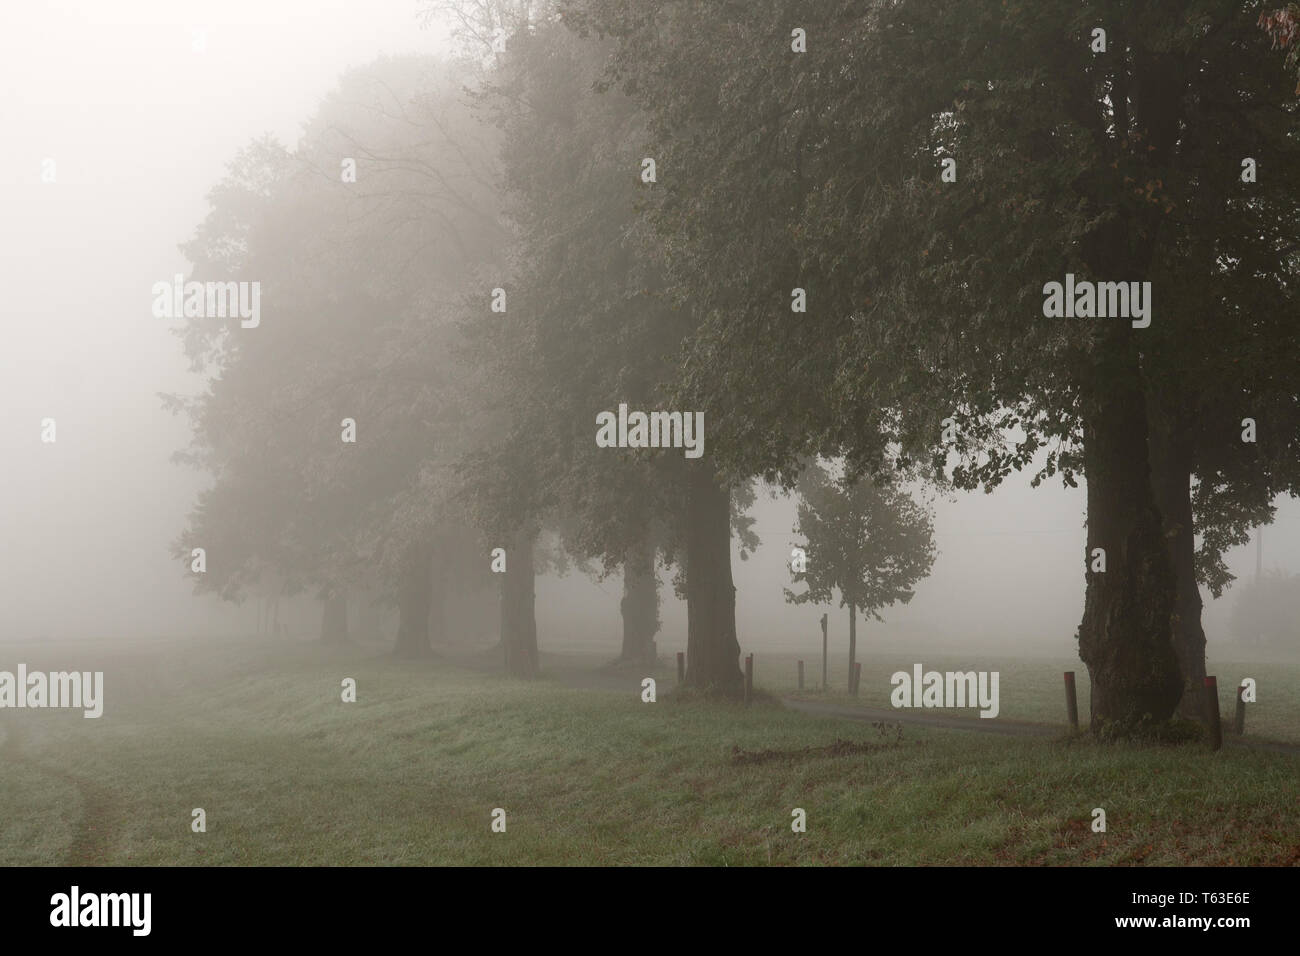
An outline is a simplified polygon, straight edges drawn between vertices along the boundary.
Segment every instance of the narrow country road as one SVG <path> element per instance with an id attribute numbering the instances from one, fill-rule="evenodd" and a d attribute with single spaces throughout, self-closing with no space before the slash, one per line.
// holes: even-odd
<path id="1" fill-rule="evenodd" d="M 1005 736 L 1047 738 L 1065 737 L 1066 726 L 993 719 L 952 717 L 941 714 L 855 706 L 789 697 L 779 697 L 785 707 L 811 716 L 828 717 L 865 722 L 885 721 L 939 729 L 989 733 Z M 549 655 L 543 652 L 543 678 L 572 689 L 620 692 L 640 696 L 641 671 L 612 671 L 608 668 L 594 670 L 579 666 L 559 655 Z M 1300 756 L 1300 745 L 1266 740 L 1235 738 L 1225 726 L 1224 747 L 1243 748 Z M 500 673 L 495 657 L 480 653 L 470 657 L 457 655 L 454 662 L 483 672 Z M 670 691 L 674 682 L 669 678 L 660 680 L 660 693 Z"/>

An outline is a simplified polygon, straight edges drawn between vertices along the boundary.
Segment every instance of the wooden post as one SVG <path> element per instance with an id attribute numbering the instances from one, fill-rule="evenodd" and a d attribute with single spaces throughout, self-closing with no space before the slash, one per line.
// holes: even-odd
<path id="1" fill-rule="evenodd" d="M 858 696 L 860 682 L 861 670 L 862 666 L 860 662 L 855 662 L 852 686 L 852 694 L 854 697 Z"/>
<path id="2" fill-rule="evenodd" d="M 1072 732 L 1079 733 L 1079 724 L 1075 678 L 1075 672 L 1064 672 L 1064 678 L 1067 710 L 1067 714 Z"/>
<path id="3" fill-rule="evenodd" d="M 828 691 L 827 666 L 828 657 L 827 650 L 827 625 L 828 617 L 825 612 L 821 617 L 820 622 L 823 638 L 823 692 Z"/>
<path id="4" fill-rule="evenodd" d="M 798 673 L 798 690 L 803 692 L 804 686 L 804 661 L 799 659 L 797 663 Z"/>
<path id="5" fill-rule="evenodd" d="M 1222 731 L 1219 701 L 1217 693 L 1217 678 L 1213 676 L 1205 676 L 1204 681 L 1206 700 L 1206 713 L 1209 723 L 1208 729 L 1211 749 L 1216 751 L 1222 748 Z"/>
<path id="6" fill-rule="evenodd" d="M 677 652 L 676 656 L 677 670 L 677 680 L 679 685 L 684 684 L 686 668 L 685 663 L 685 652 Z"/>
<path id="7" fill-rule="evenodd" d="M 745 677 L 744 700 L 747 705 L 752 701 L 753 683 L 753 654 L 751 653 L 745 657 Z"/>
<path id="8" fill-rule="evenodd" d="M 1244 684 L 1237 687 L 1237 695 L 1234 728 L 1236 735 L 1243 736 L 1245 731 L 1245 723 L 1246 703 L 1243 698 L 1246 687 Z"/>

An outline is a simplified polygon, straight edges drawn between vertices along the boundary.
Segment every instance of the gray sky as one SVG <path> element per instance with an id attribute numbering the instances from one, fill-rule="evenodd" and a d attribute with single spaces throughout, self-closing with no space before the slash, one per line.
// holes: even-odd
<path id="1" fill-rule="evenodd" d="M 289 144 L 342 72 L 384 53 L 439 52 L 446 41 L 436 32 L 420 27 L 415 0 L 43 0 L 8 8 L 0 38 L 0 270 L 5 347 L 0 352 L 0 400 L 5 411 L 5 467 L 0 469 L 0 523 L 5 543 L 0 565 L 0 635 L 162 632 L 214 625 L 208 602 L 196 602 L 166 546 L 179 531 L 203 477 L 169 462 L 170 453 L 187 442 L 186 424 L 162 411 L 156 393 L 198 389 L 166 321 L 151 317 L 151 284 L 189 269 L 176 247 L 206 215 L 206 196 L 235 152 L 253 137 L 270 131 Z M 57 419 L 58 441 L 41 445 L 38 425 L 44 416 Z M 42 160 L 55 159 L 57 183 L 41 183 Z M 203 35 L 203 53 L 194 49 L 196 31 Z"/>
<path id="2" fill-rule="evenodd" d="M 141 636 L 226 630 L 251 621 L 251 612 L 214 614 L 211 601 L 194 601 L 180 567 L 166 555 L 204 478 L 170 463 L 169 454 L 186 443 L 186 425 L 162 411 L 156 393 L 197 389 L 167 322 L 151 317 L 151 284 L 189 270 L 176 248 L 205 216 L 207 192 L 238 148 L 266 131 L 292 146 L 302 125 L 342 72 L 380 55 L 444 51 L 445 37 L 419 25 L 416 0 L 46 0 L 12 6 L 0 37 L 0 277 L 4 347 L 0 351 L 0 408 L 4 408 L 4 466 L 0 468 L 0 640 L 46 633 L 56 637 Z M 1018 476 L 991 497 L 974 493 L 940 505 L 935 527 L 941 556 L 911 606 L 887 613 L 887 631 L 938 634 L 975 644 L 1010 641 L 1046 649 L 1067 647 L 1082 610 L 1083 493 L 1050 486 L 1031 492 Z M 783 602 L 794 505 L 760 499 L 755 515 L 764 547 L 747 562 L 735 562 L 741 636 L 764 643 L 806 635 L 820 612 Z M 582 602 L 571 620 L 592 632 L 617 633 L 618 581 L 605 582 L 603 594 L 578 576 L 540 586 L 542 642 L 546 644 L 548 608 Z M 1277 527 L 1266 538 L 1265 564 L 1300 571 L 1300 507 L 1286 501 Z M 664 639 L 684 639 L 684 611 L 666 606 Z M 40 420 L 57 418 L 58 443 L 40 443 Z M 1253 547 L 1230 555 L 1235 570 L 1253 570 Z M 41 183 L 42 160 L 55 159 L 57 183 Z M 1205 619 L 1212 639 L 1226 609 L 1210 608 Z M 831 626 L 844 629 L 843 612 L 836 608 Z"/>

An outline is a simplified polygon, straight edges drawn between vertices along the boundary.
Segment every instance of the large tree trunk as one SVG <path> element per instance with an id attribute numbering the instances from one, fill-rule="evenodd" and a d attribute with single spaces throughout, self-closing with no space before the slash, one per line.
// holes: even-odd
<path id="1" fill-rule="evenodd" d="M 849 661 L 848 690 L 851 695 L 854 690 L 854 685 L 856 654 L 856 608 L 850 603 L 849 608 Z"/>
<path id="2" fill-rule="evenodd" d="M 410 659 L 426 657 L 431 654 L 428 625 L 432 593 L 430 583 L 434 547 L 426 541 L 409 546 L 403 558 L 398 585 L 399 620 L 394 651 L 396 657 Z"/>
<path id="3" fill-rule="evenodd" d="M 507 554 L 506 571 L 502 574 L 501 611 L 501 642 L 504 652 L 506 673 L 519 677 L 532 678 L 538 674 L 538 652 L 535 610 L 535 570 L 534 559 L 535 531 L 525 530 L 517 534 Z"/>
<path id="4" fill-rule="evenodd" d="M 660 629 L 658 582 L 655 572 L 655 548 L 643 542 L 638 546 L 629 549 L 624 559 L 623 592 L 621 611 L 623 625 L 622 660 L 653 663 L 656 657 L 654 637 Z"/>
<path id="5" fill-rule="evenodd" d="M 1194 524 L 1191 497 L 1192 456 L 1190 436 L 1181 414 L 1153 403 L 1150 444 L 1153 491 L 1163 520 L 1165 543 L 1176 581 L 1174 621 L 1174 648 L 1182 680 L 1181 696 L 1177 710 L 1181 717 L 1201 721 L 1203 717 L 1206 637 L 1201 622 L 1202 603 L 1195 572 Z"/>
<path id="6" fill-rule="evenodd" d="M 718 484 L 710 466 L 701 461 L 686 463 L 688 485 L 685 570 L 688 623 L 688 639 L 686 684 L 714 694 L 739 698 L 743 696 L 744 679 L 738 664 L 740 651 L 735 628 L 735 591 L 731 571 L 730 491 Z"/>
<path id="7" fill-rule="evenodd" d="M 346 593 L 340 588 L 329 590 L 324 599 L 322 614 L 321 639 L 323 643 L 334 645 L 347 643 L 348 637 L 347 604 Z"/>
<path id="8" fill-rule="evenodd" d="M 1091 727 L 1095 734 L 1109 721 L 1128 726 L 1148 715 L 1159 722 L 1171 716 L 1183 689 L 1174 648 L 1175 582 L 1152 489 L 1148 461 L 1148 425 L 1136 351 L 1126 331 L 1112 319 L 1110 328 L 1100 333 L 1096 345 L 1097 375 L 1083 399 L 1084 453 L 1087 488 L 1086 604 L 1078 633 L 1080 657 L 1088 667 L 1091 680 Z M 1094 549 L 1105 549 L 1105 571 L 1093 571 Z"/>
<path id="9" fill-rule="evenodd" d="M 1149 460 L 1149 414 L 1138 350 L 1143 333 L 1121 318 L 1096 319 L 1089 377 L 1080 383 L 1088 509 L 1085 607 L 1078 634 L 1080 653 L 1091 677 L 1091 728 L 1095 734 L 1112 724 L 1122 729 L 1147 718 L 1159 722 L 1171 717 L 1183 693 L 1176 648 L 1177 583 L 1152 482 Z M 1146 147 L 1145 161 L 1155 168 L 1170 161 L 1177 143 L 1187 65 L 1178 54 L 1151 51 L 1136 43 L 1133 58 L 1112 63 L 1117 126 L 1126 131 L 1133 126 Z M 1115 208 L 1113 198 L 1105 195 L 1098 204 L 1114 213 L 1086 238 L 1081 251 L 1095 281 L 1142 281 L 1149 278 L 1159 233 L 1160 214 L 1155 207 Z M 1106 553 L 1106 571 L 1093 571 L 1093 553 L 1098 547 Z"/>

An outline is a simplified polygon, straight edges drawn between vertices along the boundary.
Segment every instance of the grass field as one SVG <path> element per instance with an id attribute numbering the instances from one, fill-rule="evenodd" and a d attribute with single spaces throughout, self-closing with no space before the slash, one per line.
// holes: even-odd
<path id="1" fill-rule="evenodd" d="M 1105 746 L 1061 738 L 1018 738 L 907 726 L 901 741 L 864 723 L 798 714 L 769 699 L 752 707 L 672 700 L 670 668 L 662 667 L 659 702 L 642 704 L 631 676 L 626 690 L 598 689 L 619 681 L 594 674 L 588 656 L 544 655 L 547 679 L 520 683 L 483 670 L 495 657 L 447 657 L 420 664 L 395 662 L 373 647 L 330 652 L 313 645 L 242 644 L 140 645 L 106 654 L 82 647 L 0 647 L 0 667 L 22 660 L 32 669 L 71 665 L 105 670 L 105 716 L 97 720 L 57 711 L 0 711 L 0 864 L 657 864 L 661 865 L 976 864 L 1299 864 L 1300 860 L 1300 756 L 1232 748 Z M 1002 672 L 1002 716 L 1061 722 L 1060 666 L 1044 661 L 1008 661 Z M 1262 682 L 1258 722 L 1283 737 L 1294 728 L 1296 673 L 1271 670 Z M 865 657 L 863 700 L 886 705 L 892 664 Z M 758 684 L 779 692 L 796 672 L 773 655 L 757 659 Z M 1271 705 L 1264 691 L 1286 677 L 1292 694 Z M 357 679 L 358 703 L 340 702 L 342 678 Z M 207 811 L 207 833 L 191 833 L 191 809 Z M 791 810 L 807 811 L 807 834 L 791 833 Z M 1091 832 L 1092 808 L 1106 809 L 1108 832 Z M 507 832 L 491 833 L 491 813 L 506 809 Z M 921 657 L 928 668 L 971 664 Z"/>

